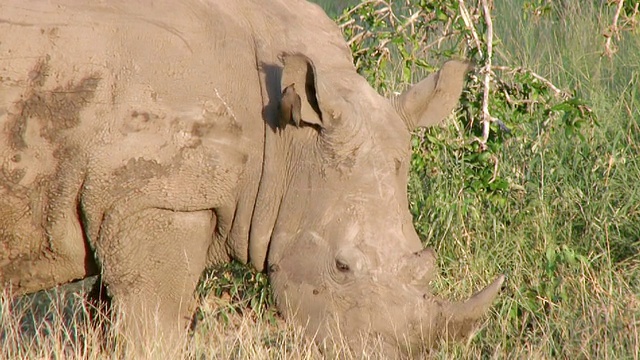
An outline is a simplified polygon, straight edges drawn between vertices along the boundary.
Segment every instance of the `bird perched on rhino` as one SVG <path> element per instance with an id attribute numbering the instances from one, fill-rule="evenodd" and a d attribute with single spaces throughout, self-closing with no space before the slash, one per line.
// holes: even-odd
<path id="1" fill-rule="evenodd" d="M 290 84 L 282 91 L 282 95 L 280 105 L 279 103 L 280 111 L 279 128 L 284 129 L 289 122 L 293 121 L 297 128 L 300 126 L 301 116 L 301 100 L 300 96 L 296 93 L 295 88 L 295 84 Z"/>

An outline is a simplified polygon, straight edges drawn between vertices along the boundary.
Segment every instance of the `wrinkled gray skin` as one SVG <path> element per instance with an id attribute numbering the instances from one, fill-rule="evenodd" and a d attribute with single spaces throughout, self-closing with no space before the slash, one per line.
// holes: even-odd
<path id="1" fill-rule="evenodd" d="M 303 326 L 320 344 L 339 328 L 356 349 L 362 336 L 383 338 L 390 355 L 419 351 L 443 336 L 454 338 L 466 335 L 498 293 L 503 277 L 465 303 L 450 303 L 431 296 L 426 285 L 436 273 L 434 251 L 422 248 L 411 222 L 406 193 L 411 129 L 439 123 L 457 103 L 468 64 L 451 60 L 439 71 L 391 101 L 379 96 L 354 69 L 350 53 L 337 27 L 316 5 L 292 0 L 110 2 L 9 0 L 0 5 L 0 284 L 15 294 L 29 293 L 100 273 L 115 304 L 123 310 L 126 332 L 140 344 L 146 338 L 171 350 L 182 339 L 195 302 L 192 292 L 205 266 L 237 259 L 269 272 L 280 311 Z"/>

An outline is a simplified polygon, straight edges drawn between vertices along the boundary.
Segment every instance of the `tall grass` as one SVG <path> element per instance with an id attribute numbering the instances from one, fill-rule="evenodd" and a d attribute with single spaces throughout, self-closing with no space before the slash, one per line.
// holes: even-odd
<path id="1" fill-rule="evenodd" d="M 41 293 L 36 296 L 23 297 L 19 299 L 11 299 L 6 292 L 0 294 L 0 359 L 99 359 L 112 357 L 116 354 L 122 353 L 122 348 L 109 333 L 103 331 L 103 329 L 110 329 L 111 334 L 116 334 L 120 326 L 117 322 L 112 322 L 109 317 L 97 315 L 96 310 L 81 294 L 61 292 L 55 290 Z"/>
<path id="2" fill-rule="evenodd" d="M 116 314 L 97 313 L 92 304 L 79 294 L 52 291 L 33 297 L 24 297 L 18 300 L 12 299 L 5 293 L 0 295 L 0 359 L 4 360 L 25 359 L 116 359 L 121 358 L 168 359 L 166 353 L 152 345 L 137 352 L 128 352 L 121 332 L 122 324 Z M 212 294 L 205 294 L 198 310 L 199 320 L 190 334 L 190 339 L 183 349 L 171 349 L 172 359 L 176 356 L 192 359 L 318 359 L 324 358 L 314 342 L 306 336 L 302 329 L 271 315 L 248 308 L 246 304 L 230 303 L 228 298 L 217 297 Z M 361 353 L 356 354 L 349 348 L 342 335 L 338 333 L 334 342 L 326 343 L 325 352 L 339 355 L 346 359 L 378 359 L 382 357 L 382 345 L 378 340 L 371 341 L 372 346 Z"/>
<path id="3" fill-rule="evenodd" d="M 420 209 L 414 221 L 425 243 L 436 248 L 442 276 L 432 284 L 438 294 L 455 299 L 465 298 L 498 273 L 508 273 L 508 286 L 483 325 L 467 343 L 443 344 L 429 355 L 434 358 L 543 358 L 640 359 L 640 138 L 640 37 L 638 33 L 624 32 L 613 58 L 601 57 L 604 47 L 603 30 L 611 24 L 612 12 L 597 1 L 568 0 L 559 2 L 552 15 L 539 17 L 523 11 L 525 1 L 494 0 L 495 33 L 502 43 L 496 58 L 497 65 L 525 66 L 587 100 L 599 119 L 599 125 L 585 130 L 585 141 L 566 137 L 551 121 L 523 122 L 512 129 L 520 135 L 505 143 L 498 170 L 511 184 L 505 205 L 498 208 L 469 192 L 464 182 L 464 163 L 455 152 L 439 151 L 434 155 L 437 166 L 430 174 L 412 174 L 410 199 Z M 85 359 L 111 358 L 121 350 L 115 340 L 110 348 L 101 347 L 101 333 L 86 321 L 91 307 L 82 299 L 54 295 L 52 304 L 33 317 L 29 306 L 17 305 L 5 295 L 0 300 L 0 356 L 4 359 L 80 358 Z M 230 310 L 229 302 L 243 301 L 202 294 L 199 320 L 186 353 L 197 358 L 232 359 L 318 359 L 317 349 L 292 324 L 285 324 L 274 314 Z M 456 136 L 456 127 L 446 127 L 433 131 L 433 137 L 445 139 Z M 374 350 L 369 354 L 352 354 L 352 358 L 376 358 L 381 355 Z M 332 13 L 338 13 L 340 6 L 333 2 Z"/>

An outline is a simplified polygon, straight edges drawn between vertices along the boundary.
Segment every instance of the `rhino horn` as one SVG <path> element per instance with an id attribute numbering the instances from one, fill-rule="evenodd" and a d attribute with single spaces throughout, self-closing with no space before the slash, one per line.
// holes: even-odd
<path id="1" fill-rule="evenodd" d="M 393 335 L 389 335 L 389 343 L 395 343 L 405 355 L 417 354 L 431 349 L 436 346 L 438 341 L 442 339 L 453 340 L 459 340 L 469 336 L 477 323 L 488 310 L 499 293 L 505 280 L 505 275 L 500 275 L 490 284 L 467 300 L 462 302 L 449 302 L 433 296 L 423 293 L 417 305 L 409 311 L 410 316 L 408 332 L 404 333 L 402 338 L 398 338 L 398 333 L 394 330 Z M 413 288 L 419 292 L 419 288 Z"/>
<path id="2" fill-rule="evenodd" d="M 472 331 L 476 323 L 489 309 L 491 305 L 501 290 L 505 279 L 505 275 L 500 275 L 489 285 L 466 301 L 448 304 L 443 310 L 447 320 L 446 325 L 446 335 L 451 339 L 457 339 L 465 337 Z"/>

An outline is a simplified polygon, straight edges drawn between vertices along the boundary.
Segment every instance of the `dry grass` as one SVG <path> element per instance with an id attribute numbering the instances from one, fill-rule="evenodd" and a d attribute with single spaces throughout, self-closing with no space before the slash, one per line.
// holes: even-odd
<path id="1" fill-rule="evenodd" d="M 638 359 L 640 344 L 640 299 L 634 286 L 635 277 L 640 278 L 640 262 L 626 264 L 626 269 L 614 269 L 610 272 L 598 273 L 585 264 L 578 270 L 563 274 L 567 298 L 556 304 L 540 297 L 539 302 L 531 302 L 530 294 L 520 293 L 530 288 L 511 283 L 492 313 L 467 343 L 441 343 L 439 348 L 419 358 L 525 358 L 529 359 L 564 358 L 570 355 L 586 359 Z M 121 326 L 117 319 L 100 314 L 95 315 L 95 309 L 79 294 L 55 291 L 12 301 L 5 293 L 0 299 L 0 339 L 2 343 L 0 359 L 112 359 L 121 357 L 125 352 L 118 332 Z M 199 310 L 200 318 L 183 353 L 185 358 L 196 359 L 318 359 L 323 358 L 315 344 L 306 337 L 301 329 L 283 321 L 276 315 L 258 314 L 244 305 L 236 312 L 227 299 L 210 296 L 204 296 Z M 383 359 L 381 346 L 373 346 L 364 353 L 355 354 L 349 350 L 343 337 L 338 334 L 336 342 L 329 345 L 327 358 L 333 358 L 338 354 L 345 359 Z M 437 284 L 442 292 L 455 297 L 472 290 L 441 281 Z M 150 359 L 163 358 L 151 350 L 145 354 Z M 527 272 L 523 269 L 518 269 L 514 282 Z M 471 267 L 461 272 L 469 272 L 468 280 L 476 270 Z M 100 328 L 106 324 L 110 329 L 106 333 Z"/>
<path id="2" fill-rule="evenodd" d="M 111 324 L 111 319 L 103 315 L 92 316 L 96 309 L 81 295 L 73 293 L 69 294 L 53 291 L 33 296 L 27 296 L 17 299 L 11 299 L 6 292 L 0 295 L 0 341 L 2 345 L 0 352 L 0 359 L 101 359 L 108 358 L 122 351 L 121 346 L 109 335 L 104 336 L 102 328 L 111 327 L 115 332 L 119 328 L 117 323 Z M 90 322 L 91 317 L 94 321 Z"/>
<path id="3" fill-rule="evenodd" d="M 79 293 L 66 293 L 62 290 L 48 292 L 13 300 L 4 292 L 0 298 L 0 339 L 2 344 L 0 359 L 110 359 L 127 357 L 124 342 L 120 332 L 122 325 L 115 316 L 109 316 L 96 310 L 94 306 Z M 224 299 L 208 296 L 201 303 L 198 311 L 200 318 L 182 352 L 182 357 L 190 359 L 318 359 L 323 358 L 315 344 L 305 336 L 303 329 L 294 326 L 273 315 L 258 314 L 243 305 L 238 308 Z M 337 342 L 331 344 L 327 350 L 332 354 L 339 354 L 346 359 L 382 358 L 380 348 L 373 347 L 367 354 L 352 354 L 341 336 L 336 336 Z M 152 348 L 145 351 L 143 357 L 151 359 L 165 358 Z M 242 309 L 242 314 L 232 309 Z"/>

